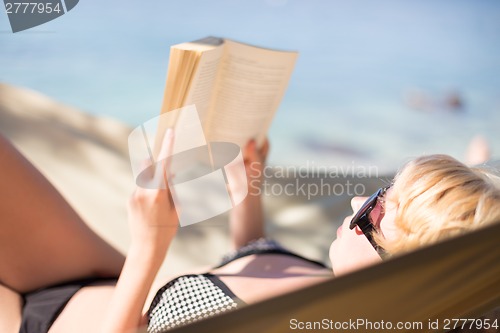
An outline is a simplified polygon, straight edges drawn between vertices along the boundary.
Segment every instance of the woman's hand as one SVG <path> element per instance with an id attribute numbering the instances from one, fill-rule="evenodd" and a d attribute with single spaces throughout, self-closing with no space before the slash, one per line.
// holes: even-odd
<path id="1" fill-rule="evenodd" d="M 171 155 L 174 135 L 172 130 L 168 129 L 165 135 L 159 157 L 163 158 L 162 162 L 157 164 L 155 169 L 151 176 L 151 180 L 157 181 L 152 188 L 142 188 L 138 187 L 131 196 L 128 206 L 128 212 L 132 241 L 132 247 L 151 251 L 163 258 L 170 242 L 177 232 L 178 226 L 178 218 L 168 184 L 168 163 L 166 157 Z"/>

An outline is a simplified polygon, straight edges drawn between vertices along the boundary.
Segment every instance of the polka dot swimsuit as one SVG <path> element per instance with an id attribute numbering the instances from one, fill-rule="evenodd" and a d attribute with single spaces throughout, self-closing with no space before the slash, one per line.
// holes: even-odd
<path id="1" fill-rule="evenodd" d="M 147 331 L 150 333 L 159 333 L 169 329 L 218 314 L 236 308 L 244 303 L 234 295 L 226 285 L 217 277 L 208 273 L 200 275 L 187 275 L 181 276 L 171 281 L 158 291 L 153 301 L 149 310 L 149 322 Z"/>

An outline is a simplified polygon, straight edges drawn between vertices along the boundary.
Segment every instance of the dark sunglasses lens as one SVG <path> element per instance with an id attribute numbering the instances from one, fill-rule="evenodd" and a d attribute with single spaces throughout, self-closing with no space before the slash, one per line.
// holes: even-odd
<path id="1" fill-rule="evenodd" d="M 349 227 L 351 229 L 355 228 L 360 219 L 370 210 L 374 207 L 377 201 L 378 196 L 381 194 L 382 190 L 383 189 L 379 189 L 378 191 L 368 198 L 352 219 Z"/>

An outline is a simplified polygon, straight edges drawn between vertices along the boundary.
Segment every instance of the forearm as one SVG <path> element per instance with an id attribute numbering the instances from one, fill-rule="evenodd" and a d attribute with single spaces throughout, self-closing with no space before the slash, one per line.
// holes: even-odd
<path id="1" fill-rule="evenodd" d="M 261 195 L 257 195 L 254 193 L 248 193 L 247 197 L 238 205 L 231 210 L 230 215 L 230 228 L 232 243 L 233 241 L 232 247 L 236 249 L 246 244 L 248 241 L 257 239 L 264 236 L 264 220 L 263 207 Z"/>
<path id="2" fill-rule="evenodd" d="M 178 216 L 174 206 L 168 182 L 168 167 L 167 162 L 163 161 L 156 166 L 153 176 L 148 181 L 156 186 L 152 188 L 136 188 L 128 203 L 129 221 L 132 239 L 132 244 L 110 302 L 108 312 L 101 329 L 101 333 L 122 333 L 135 332 L 142 323 L 142 311 L 148 294 L 173 238 L 179 226 Z M 170 156 L 173 151 L 173 142 L 174 138 L 172 129 L 167 129 L 161 145 L 160 156 Z"/>
<path id="3" fill-rule="evenodd" d="M 162 263 L 166 253 L 160 254 L 151 247 L 133 245 L 128 254 L 109 306 L 108 314 L 102 328 L 102 333 L 115 333 L 134 332 L 140 326 L 141 322 L 143 306 L 154 279 Z"/>
<path id="4" fill-rule="evenodd" d="M 245 182 L 240 182 L 240 186 L 246 186 L 248 189 L 248 193 L 245 199 L 230 211 L 230 230 L 233 249 L 237 249 L 249 242 L 265 236 L 264 223 L 264 217 L 262 199 L 262 183 L 264 176 L 264 171 L 265 161 L 269 148 L 269 144 L 267 138 L 258 150 L 255 140 L 250 140 L 245 147 L 243 153 L 247 178 Z"/>

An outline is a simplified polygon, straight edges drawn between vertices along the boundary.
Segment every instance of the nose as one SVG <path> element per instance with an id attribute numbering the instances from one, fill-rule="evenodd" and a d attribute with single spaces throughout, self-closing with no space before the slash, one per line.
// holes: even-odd
<path id="1" fill-rule="evenodd" d="M 369 197 L 367 197 L 356 196 L 351 199 L 351 206 L 353 210 L 354 213 L 358 212 L 361 207 L 368 198 Z"/>

